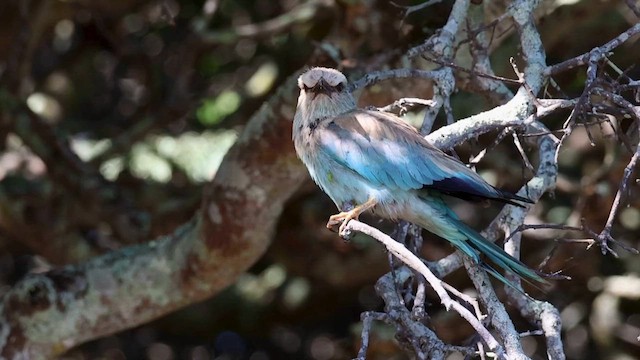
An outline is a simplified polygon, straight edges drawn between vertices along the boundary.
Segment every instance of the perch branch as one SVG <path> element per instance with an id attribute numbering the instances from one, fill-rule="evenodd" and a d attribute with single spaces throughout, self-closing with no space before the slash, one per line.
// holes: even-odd
<path id="1" fill-rule="evenodd" d="M 459 313 L 480 335 L 490 349 L 494 351 L 500 356 L 502 356 L 503 351 L 500 345 L 490 333 L 482 324 L 478 318 L 465 307 L 451 298 L 445 289 L 441 280 L 435 276 L 423 262 L 403 245 L 397 242 L 387 235 L 377 229 L 356 220 L 351 220 L 345 227 L 343 236 L 348 234 L 353 231 L 365 234 L 373 238 L 383 244 L 389 252 L 408 266 L 421 274 L 437 293 L 444 307 L 448 310 L 452 309 Z"/>

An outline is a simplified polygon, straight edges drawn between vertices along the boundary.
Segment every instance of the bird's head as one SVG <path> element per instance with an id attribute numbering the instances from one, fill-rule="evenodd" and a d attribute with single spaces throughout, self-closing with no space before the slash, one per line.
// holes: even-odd
<path id="1" fill-rule="evenodd" d="M 347 79 L 340 71 L 329 68 L 317 67 L 309 70 L 302 74 L 298 79 L 298 85 L 302 93 L 303 91 L 309 97 L 325 96 L 331 96 L 335 94 L 339 94 L 344 91 L 347 91 Z"/>
<path id="2" fill-rule="evenodd" d="M 298 85 L 300 89 L 300 95 L 296 115 L 307 121 L 313 121 L 322 118 L 335 116 L 355 108 L 355 101 L 349 89 L 346 77 L 339 71 L 331 68 L 315 67 L 302 74 L 298 79 Z"/>

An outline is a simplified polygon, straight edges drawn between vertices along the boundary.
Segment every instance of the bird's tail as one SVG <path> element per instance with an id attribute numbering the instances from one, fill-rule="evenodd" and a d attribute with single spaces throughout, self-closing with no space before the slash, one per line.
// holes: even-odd
<path id="1" fill-rule="evenodd" d="M 426 229 L 442 237 L 481 266 L 490 274 L 500 281 L 509 286 L 517 289 L 507 278 L 494 267 L 481 259 L 481 254 L 485 255 L 492 264 L 517 275 L 534 286 L 547 284 L 547 281 L 534 270 L 530 268 L 519 260 L 506 253 L 501 247 L 486 239 L 479 233 L 461 221 L 455 213 L 439 198 L 432 196 L 430 197 L 421 197 L 422 202 L 413 204 L 419 207 L 415 209 L 417 217 L 411 220 Z"/>
<path id="2" fill-rule="evenodd" d="M 519 260 L 506 253 L 504 250 L 494 243 L 486 239 L 475 230 L 465 224 L 457 218 L 453 219 L 450 218 L 460 232 L 466 236 L 468 241 L 464 241 L 459 246 L 459 242 L 451 242 L 462 251 L 476 261 L 489 273 L 497 279 L 507 285 L 513 287 L 513 284 L 508 281 L 505 276 L 490 265 L 478 258 L 478 252 L 485 255 L 492 263 L 507 271 L 514 273 L 526 281 L 536 286 L 549 283 L 534 270 L 530 268 Z"/>

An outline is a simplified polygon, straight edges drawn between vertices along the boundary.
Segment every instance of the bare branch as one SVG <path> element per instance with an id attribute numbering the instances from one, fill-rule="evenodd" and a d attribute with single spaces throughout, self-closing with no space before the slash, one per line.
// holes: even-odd
<path id="1" fill-rule="evenodd" d="M 401 69 L 397 69 L 387 70 L 369 73 L 351 84 L 351 89 L 356 90 L 373 84 L 385 80 L 399 78 L 418 78 L 430 80 L 435 80 L 439 75 L 435 72 L 416 69 L 405 68 Z"/>
<path id="2" fill-rule="evenodd" d="M 467 73 L 473 76 L 484 78 L 501 82 L 511 84 L 521 84 L 521 81 L 499 76 L 492 74 L 479 72 L 473 69 L 467 69 L 461 66 L 455 64 L 451 62 L 448 62 L 426 56 L 423 56 L 424 59 L 431 62 L 447 67 L 449 67 L 462 72 Z"/>
<path id="3" fill-rule="evenodd" d="M 374 320 L 381 321 L 389 321 L 389 316 L 385 313 L 376 312 L 368 311 L 361 314 L 362 327 L 363 327 L 361 334 L 361 346 L 357 356 L 356 360 L 366 360 L 366 354 L 368 349 L 370 334 L 373 323 Z"/>
<path id="4" fill-rule="evenodd" d="M 447 310 L 453 309 L 461 315 L 481 336 L 489 348 L 497 353 L 499 357 L 503 356 L 501 346 L 490 333 L 471 312 L 450 297 L 443 286 L 443 282 L 434 275 L 422 261 L 402 245 L 380 231 L 356 220 L 351 220 L 346 226 L 344 232 L 341 236 L 347 236 L 352 231 L 363 233 L 375 239 L 383 244 L 387 249 L 391 253 L 408 266 L 420 273 L 434 289 L 440 298 L 441 302 Z"/>
<path id="5" fill-rule="evenodd" d="M 484 6 L 471 6 L 469 13 L 467 31 L 469 38 L 469 48 L 472 59 L 472 72 L 468 83 L 462 82 L 459 86 L 462 88 L 469 88 L 472 90 L 478 91 L 483 95 L 491 99 L 496 105 L 505 103 L 513 97 L 513 92 L 506 86 L 504 82 L 484 77 L 485 74 L 495 76 L 489 55 L 489 52 L 495 29 L 499 22 L 506 18 L 506 14 L 502 14 L 499 18 L 493 21 L 489 24 L 484 25 L 485 15 Z M 491 30 L 489 35 L 487 30 Z"/>
<path id="6" fill-rule="evenodd" d="M 628 40 L 633 36 L 640 33 L 640 23 L 630 28 L 602 46 L 595 48 L 592 51 L 554 65 L 550 66 L 543 71 L 546 76 L 552 75 L 566 71 L 575 67 L 586 65 L 592 58 L 593 60 L 594 50 L 597 54 L 597 60 L 604 58 L 607 54 Z"/>
<path id="7" fill-rule="evenodd" d="M 416 12 L 436 4 L 441 2 L 444 0 L 428 0 L 424 2 L 423 3 L 411 6 L 406 6 L 400 5 L 390 0 L 390 4 L 394 6 L 404 10 L 403 20 L 404 19 L 405 19 L 414 12 Z"/>
<path id="8" fill-rule="evenodd" d="M 639 8 L 637 3 L 633 0 L 625 0 L 626 5 L 630 8 L 635 15 L 636 17 L 640 18 L 640 8 Z"/>
<path id="9" fill-rule="evenodd" d="M 402 98 L 395 101 L 391 104 L 381 108 L 377 108 L 378 111 L 391 112 L 396 109 L 400 109 L 400 115 L 404 115 L 408 111 L 407 107 L 412 107 L 420 105 L 421 106 L 430 107 L 434 106 L 434 100 L 428 100 L 416 98 Z"/>

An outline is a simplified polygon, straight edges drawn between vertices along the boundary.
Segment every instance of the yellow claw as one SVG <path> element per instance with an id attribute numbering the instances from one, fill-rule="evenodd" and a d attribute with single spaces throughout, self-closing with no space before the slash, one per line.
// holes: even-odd
<path id="1" fill-rule="evenodd" d="M 349 211 L 345 212 L 341 212 L 337 214 L 330 216 L 329 220 L 326 225 L 328 229 L 331 229 L 337 225 L 341 223 L 338 233 L 342 235 L 345 228 L 347 224 L 350 220 L 359 218 L 360 214 L 374 207 L 377 203 L 377 201 L 373 199 L 369 199 L 368 201 L 363 204 L 357 206 L 353 209 Z"/>

